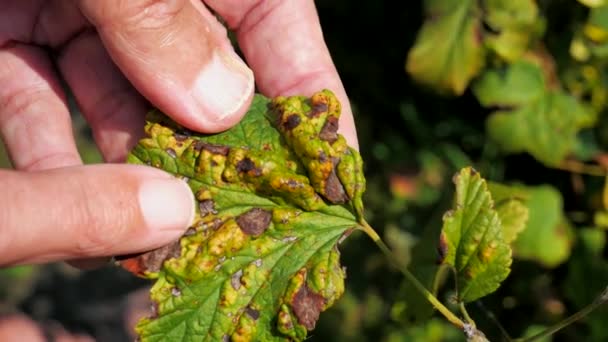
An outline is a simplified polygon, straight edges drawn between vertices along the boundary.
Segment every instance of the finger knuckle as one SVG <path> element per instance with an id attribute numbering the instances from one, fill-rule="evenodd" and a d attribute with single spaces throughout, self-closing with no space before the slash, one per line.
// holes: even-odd
<path id="1" fill-rule="evenodd" d="M 116 205 L 110 205 L 104 201 L 100 203 L 94 200 L 87 200 L 80 204 L 76 215 L 82 217 L 76 221 L 85 223 L 79 229 L 78 240 L 75 244 L 77 257 L 100 256 L 109 256 L 116 245 L 123 241 L 128 231 L 130 224 L 128 216 L 130 210 L 116 210 Z M 90 190 L 83 190 L 87 197 L 85 198 L 95 198 Z M 128 208 L 128 206 L 123 206 L 123 208 Z"/>

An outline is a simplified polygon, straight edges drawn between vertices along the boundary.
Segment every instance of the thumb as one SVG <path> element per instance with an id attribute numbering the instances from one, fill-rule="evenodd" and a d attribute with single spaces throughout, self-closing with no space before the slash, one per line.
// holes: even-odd
<path id="1" fill-rule="evenodd" d="M 113 1 L 79 0 L 78 4 L 84 14 L 95 26 L 104 44 L 117 65 L 136 88 L 153 103 L 179 123 L 191 129 L 209 133 L 224 130 L 236 124 L 244 114 L 252 98 L 254 86 L 253 73 L 232 49 L 225 28 L 204 8 L 197 8 L 191 0 L 160 1 L 138 0 L 117 0 Z"/>
<path id="2" fill-rule="evenodd" d="M 0 266 L 18 263 L 33 263 L 101 256 L 121 255 L 149 250 L 165 245 L 179 238 L 192 221 L 195 212 L 193 195 L 186 183 L 162 171 L 144 166 L 107 164 L 64 168 L 30 173 L 4 170 L 0 170 L 0 223 Z"/>

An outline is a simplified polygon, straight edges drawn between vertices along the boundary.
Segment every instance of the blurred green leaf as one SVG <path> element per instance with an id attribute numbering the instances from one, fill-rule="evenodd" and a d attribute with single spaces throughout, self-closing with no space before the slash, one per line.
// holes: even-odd
<path id="1" fill-rule="evenodd" d="M 475 0 L 425 0 L 425 7 L 426 19 L 419 33 L 414 46 L 409 52 L 406 64 L 406 71 L 417 81 L 441 92 L 460 95 L 464 92 L 472 78 L 476 76 L 484 65 L 484 51 L 481 39 L 481 28 L 480 11 Z"/>
<path id="2" fill-rule="evenodd" d="M 525 229 L 528 218 L 528 208 L 519 200 L 515 199 L 511 199 L 497 205 L 496 209 L 498 213 L 503 229 L 503 235 L 505 242 L 510 244 L 516 240 L 518 235 Z"/>
<path id="3" fill-rule="evenodd" d="M 607 3 L 608 5 L 608 1 L 604 0 L 578 0 L 578 1 L 586 6 L 593 8 L 606 5 Z"/>
<path id="4" fill-rule="evenodd" d="M 456 194 L 454 209 L 446 213 L 440 240 L 440 248 L 445 256 L 443 263 L 451 265 L 455 269 L 459 301 L 470 302 L 495 291 L 510 272 L 511 258 L 511 249 L 504 239 L 500 220 L 485 182 L 478 173 L 470 168 L 465 168 L 455 176 Z"/>
<path id="5" fill-rule="evenodd" d="M 520 200 L 528 209 L 528 219 L 525 227 L 513 244 L 514 256 L 519 259 L 532 260 L 536 261 L 547 267 L 554 267 L 565 261 L 569 256 L 572 243 L 571 229 L 564 215 L 561 194 L 554 188 L 548 185 L 532 187 L 520 186 L 508 186 L 493 183 L 489 185 L 492 194 L 503 198 L 509 193 Z"/>
<path id="6" fill-rule="evenodd" d="M 485 15 L 484 21 L 490 29 L 486 34 L 484 40 L 487 46 L 499 56 L 507 61 L 512 62 L 521 57 L 526 51 L 533 40 L 537 37 L 541 35 L 544 28 L 544 21 L 539 18 L 538 8 L 535 0 L 488 0 L 483 2 Z"/>
<path id="7" fill-rule="evenodd" d="M 473 86 L 473 90 L 482 105 L 489 107 L 509 107 L 494 112 L 487 120 L 487 129 L 490 136 L 505 152 L 512 153 L 527 152 L 543 163 L 549 166 L 558 166 L 577 144 L 577 134 L 581 129 L 592 126 L 596 119 L 596 114 L 571 96 L 559 91 L 547 89 L 540 67 L 529 62 L 520 61 L 511 65 L 505 70 L 492 70 L 485 72 Z"/>
<path id="8" fill-rule="evenodd" d="M 503 232 L 503 236 L 506 242 L 511 244 L 515 241 L 517 237 L 525 228 L 528 221 L 529 215 L 528 209 L 525 202 L 529 196 L 525 193 L 517 189 L 501 184 L 493 182 L 488 182 L 488 187 L 496 204 L 496 209 L 502 224 Z"/>

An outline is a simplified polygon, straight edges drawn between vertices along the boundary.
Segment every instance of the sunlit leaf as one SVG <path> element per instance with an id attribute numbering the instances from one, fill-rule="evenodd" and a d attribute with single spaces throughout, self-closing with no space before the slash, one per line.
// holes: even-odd
<path id="1" fill-rule="evenodd" d="M 490 136 L 505 152 L 512 153 L 528 152 L 538 160 L 549 166 L 557 166 L 573 151 L 577 143 L 577 134 L 581 129 L 592 126 L 596 119 L 596 113 L 580 103 L 573 97 L 558 90 L 550 90 L 546 85 L 540 67 L 529 62 L 520 61 L 511 65 L 505 70 L 492 70 L 485 72 L 473 86 L 473 91 L 483 106 L 504 108 L 494 112 L 487 120 L 487 129 Z"/>
<path id="2" fill-rule="evenodd" d="M 332 305 L 343 294 L 345 273 L 339 262 L 338 242 L 358 223 L 358 216 L 362 210 L 361 197 L 365 184 L 361 170 L 361 159 L 356 151 L 348 147 L 344 138 L 336 133 L 341 106 L 330 91 L 322 91 L 310 97 L 277 98 L 273 102 L 257 95 L 247 115 L 237 126 L 223 133 L 205 136 L 184 130 L 157 112 L 149 114 L 145 137 L 130 154 L 129 161 L 161 168 L 187 181 L 198 201 L 197 216 L 194 223 L 178 243 L 121 262 L 124 267 L 140 275 L 157 279 L 151 291 L 156 310 L 151 317 L 141 320 L 136 329 L 142 341 L 244 341 L 305 340 L 308 331 L 313 329 L 320 313 Z"/>
<path id="3" fill-rule="evenodd" d="M 586 6 L 593 8 L 607 5 L 608 3 L 608 1 L 604 0 L 578 0 L 578 1 Z"/>
<path id="4" fill-rule="evenodd" d="M 473 301 L 495 291 L 510 272 L 511 258 L 511 249 L 504 239 L 500 220 L 486 183 L 479 174 L 470 168 L 465 168 L 455 176 L 456 194 L 454 209 L 446 213 L 440 239 L 440 248 L 444 256 L 443 263 L 450 265 L 455 269 L 459 301 L 466 302 Z"/>
<path id="5" fill-rule="evenodd" d="M 475 0 L 425 0 L 425 7 L 426 19 L 419 33 L 415 44 L 409 52 L 406 65 L 406 71 L 416 80 L 441 92 L 459 95 L 463 93 L 472 78 L 476 76 L 484 65 L 484 50 L 482 45 L 480 11 Z"/>
<path id="6" fill-rule="evenodd" d="M 519 199 L 528 209 L 528 219 L 525 227 L 513 244 L 514 256 L 519 259 L 532 260 L 540 263 L 547 267 L 554 267 L 565 261 L 569 256 L 572 243 L 571 229 L 564 215 L 561 194 L 553 187 L 546 185 L 532 187 L 518 186 L 505 186 L 492 183 L 490 187 L 492 193 L 504 194 L 509 193 Z"/>
<path id="7" fill-rule="evenodd" d="M 504 241 L 510 244 L 514 242 L 519 234 L 525 229 L 529 216 L 529 212 L 526 203 L 528 197 L 526 193 L 511 187 L 496 183 L 489 183 L 488 186 L 492 196 L 496 204 L 496 208 L 502 225 Z"/>
<path id="8" fill-rule="evenodd" d="M 485 32 L 484 41 L 486 45 L 502 58 L 510 62 L 514 61 L 521 57 L 526 51 L 534 40 L 541 35 L 544 28 L 544 22 L 539 16 L 538 8 L 535 0 L 488 0 L 483 2 L 484 8 L 484 21 L 489 29 Z"/>

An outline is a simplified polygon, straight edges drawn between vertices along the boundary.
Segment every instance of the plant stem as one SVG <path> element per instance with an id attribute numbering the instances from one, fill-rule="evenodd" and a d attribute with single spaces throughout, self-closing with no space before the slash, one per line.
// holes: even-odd
<path id="1" fill-rule="evenodd" d="M 607 175 L 607 170 L 603 167 L 599 165 L 584 164 L 584 163 L 574 160 L 566 160 L 560 165 L 554 168 L 578 174 L 583 174 L 593 176 L 603 177 Z"/>
<path id="2" fill-rule="evenodd" d="M 537 334 L 527 338 L 519 338 L 514 340 L 514 342 L 531 342 L 551 335 L 573 323 L 585 317 L 600 306 L 608 302 L 608 286 L 593 302 L 574 314 L 541 332 Z"/>
<path id="3" fill-rule="evenodd" d="M 464 302 L 460 302 L 459 305 L 460 311 L 467 322 L 468 323 L 474 326 L 475 326 L 475 324 L 474 320 L 472 320 L 466 309 Z"/>
<path id="4" fill-rule="evenodd" d="M 446 319 L 455 326 L 460 329 L 464 328 L 464 322 L 453 313 L 446 307 L 428 290 L 418 280 L 406 267 L 401 264 L 397 258 L 382 240 L 376 232 L 363 218 L 360 222 L 360 227 L 374 242 L 388 259 L 414 286 Z"/>

